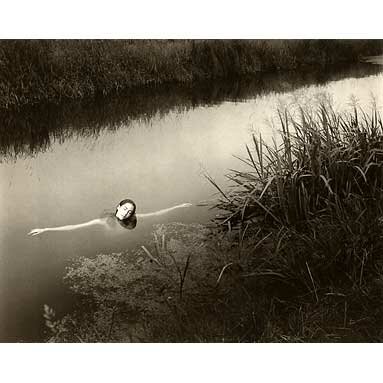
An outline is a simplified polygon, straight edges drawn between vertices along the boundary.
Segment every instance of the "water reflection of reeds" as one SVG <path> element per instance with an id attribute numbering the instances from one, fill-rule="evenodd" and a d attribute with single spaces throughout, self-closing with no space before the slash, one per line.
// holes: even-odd
<path id="1" fill-rule="evenodd" d="M 48 149 L 53 142 L 61 142 L 74 137 L 91 137 L 96 140 L 103 130 L 113 131 L 128 126 L 135 121 L 149 122 L 154 116 L 161 118 L 171 111 L 182 112 L 203 105 L 213 105 L 228 101 L 240 101 L 261 96 L 271 92 L 283 93 L 291 91 L 303 86 L 313 84 L 323 84 L 327 82 L 350 77 L 358 78 L 380 73 L 382 67 L 364 64 L 335 70 L 330 72 L 321 70 L 304 72 L 264 73 L 254 77 L 228 80 L 202 82 L 188 86 L 172 85 L 165 85 L 154 87 L 137 88 L 117 97 L 113 97 L 65 103 L 60 105 L 50 104 L 23 108 L 17 111 L 0 113 L 0 152 L 3 160 L 14 159 L 20 156 L 29 156 Z"/>

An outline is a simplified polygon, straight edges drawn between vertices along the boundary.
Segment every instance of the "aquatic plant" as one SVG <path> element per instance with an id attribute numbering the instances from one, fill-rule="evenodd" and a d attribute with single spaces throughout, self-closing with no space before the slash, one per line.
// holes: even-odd
<path id="1" fill-rule="evenodd" d="M 255 280 L 251 283 L 269 302 L 274 302 L 274 320 L 278 321 L 281 333 L 287 332 L 294 334 L 293 339 L 351 340 L 376 339 L 381 335 L 380 319 L 383 314 L 379 302 L 383 277 L 382 241 L 383 183 L 383 124 L 379 113 L 374 107 L 369 113 L 354 107 L 352 112 L 336 113 L 331 106 L 322 104 L 314 112 L 298 108 L 298 116 L 284 110 L 279 112 L 280 126 L 280 142 L 266 143 L 262 137 L 253 137 L 253 150 L 247 146 L 248 157 L 242 160 L 248 165 L 249 171 L 233 171 L 229 176 L 235 186 L 230 190 L 224 192 L 218 189 L 222 196 L 215 207 L 222 212 L 217 222 L 222 227 L 234 232 L 239 248 L 245 247 L 239 254 L 239 263 L 245 268 L 244 277 Z M 299 315 L 308 315 L 308 323 L 299 325 Z M 295 318 L 285 322 L 281 320 L 282 316 Z"/>
<path id="2" fill-rule="evenodd" d="M 249 166 L 249 171 L 233 171 L 228 177 L 237 185 L 230 194 L 220 191 L 223 197 L 216 207 L 230 212 L 222 217 L 224 223 L 231 222 L 231 227 L 259 221 L 263 228 L 278 225 L 305 227 L 309 220 L 323 216 L 340 215 L 347 206 L 347 214 L 356 209 L 357 214 L 364 210 L 377 210 L 375 215 L 380 216 L 382 189 L 383 129 L 381 117 L 375 108 L 370 114 L 356 108 L 350 113 L 338 114 L 329 105 L 322 105 L 312 113 L 299 107 L 300 116 L 298 120 L 286 110 L 279 112 L 281 130 L 279 146 L 275 139 L 272 144 L 266 143 L 262 137 L 253 135 L 253 151 L 246 145 L 248 158 L 240 160 Z"/>
<path id="3" fill-rule="evenodd" d="M 153 241 L 133 251 L 109 254 L 99 254 L 93 258 L 79 257 L 67 270 L 65 280 L 72 290 L 80 297 L 81 304 L 75 312 L 56 320 L 52 309 L 45 307 L 44 316 L 49 332 L 49 340 L 57 342 L 74 342 L 143 341 L 153 339 L 162 327 L 161 337 L 165 337 L 165 332 L 172 332 L 180 338 L 180 333 L 184 332 L 185 324 L 181 319 L 185 312 L 183 308 L 199 291 L 208 290 L 209 283 L 214 286 L 212 268 L 219 268 L 208 255 L 206 240 L 209 230 L 202 225 L 188 225 L 177 223 L 156 226 L 153 233 Z M 212 277 L 208 278 L 210 272 Z"/>

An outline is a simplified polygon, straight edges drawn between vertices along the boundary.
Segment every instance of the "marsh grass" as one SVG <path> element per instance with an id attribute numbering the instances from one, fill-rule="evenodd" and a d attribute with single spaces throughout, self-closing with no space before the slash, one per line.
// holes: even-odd
<path id="1" fill-rule="evenodd" d="M 375 107 L 369 113 L 356 108 L 351 112 L 337 113 L 328 105 L 321 104 L 316 110 L 309 112 L 300 108 L 298 116 L 284 110 L 279 112 L 280 128 L 280 143 L 267 144 L 262 137 L 253 137 L 253 148 L 247 147 L 248 157 L 242 160 L 247 164 L 249 171 L 234 171 L 228 176 L 235 186 L 228 192 L 217 191 L 222 195 L 215 207 L 223 212 L 217 222 L 223 228 L 234 231 L 239 248 L 251 240 L 252 245 L 240 252 L 242 257 L 239 261 L 246 271 L 244 277 L 254 280 L 252 289 L 257 288 L 269 303 L 274 301 L 275 315 L 272 321 L 277 321 L 282 328 L 278 333 L 293 333 L 293 339 L 312 340 L 377 340 L 382 338 L 382 312 L 380 303 L 383 277 L 382 205 L 383 191 L 383 121 Z M 292 324 L 300 314 L 307 317 L 306 332 Z M 280 320 L 284 316 L 291 319 Z"/>
<path id="2" fill-rule="evenodd" d="M 322 105 L 313 114 L 299 108 L 299 121 L 286 111 L 278 112 L 281 129 L 279 146 L 274 138 L 272 145 L 266 143 L 261 136 L 257 137 L 253 135 L 253 150 L 246 146 L 248 158 L 240 160 L 248 165 L 249 171 L 233 171 L 228 177 L 237 186 L 230 195 L 224 193 L 210 177 L 209 180 L 218 190 L 223 197 L 216 207 L 231 212 L 223 217 L 223 223 L 230 222 L 232 227 L 262 220 L 263 227 L 282 225 L 299 228 L 306 225 L 307 221 L 323 216 L 332 216 L 343 217 L 355 210 L 355 214 L 360 214 L 359 220 L 372 209 L 380 209 L 375 213 L 380 214 L 382 191 L 383 131 L 381 116 L 375 109 L 369 114 L 355 108 L 352 113 L 338 114 L 330 106 Z M 346 213 L 345 207 L 349 208 Z"/>
<path id="3" fill-rule="evenodd" d="M 189 83 L 197 81 L 218 78 L 251 76 L 261 71 L 301 69 L 306 66 L 321 66 L 357 62 L 362 56 L 380 54 L 383 50 L 383 43 L 379 40 L 194 40 L 2 40 L 0 44 L 0 108 L 5 109 L 47 102 L 61 103 L 66 100 L 75 100 L 117 93 L 136 87 L 169 83 Z"/>

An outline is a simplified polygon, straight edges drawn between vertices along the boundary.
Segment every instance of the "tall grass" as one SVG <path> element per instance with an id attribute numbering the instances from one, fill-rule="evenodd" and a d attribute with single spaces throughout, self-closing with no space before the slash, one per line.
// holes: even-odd
<path id="1" fill-rule="evenodd" d="M 7 108 L 50 101 L 57 103 L 67 99 L 78 99 L 117 93 L 133 87 L 167 83 L 189 83 L 195 81 L 217 78 L 247 76 L 263 71 L 300 68 L 310 65 L 318 65 L 322 66 L 357 61 L 364 55 L 382 53 L 383 45 L 379 40 L 366 41 L 348 40 L 343 41 L 333 40 L 105 40 L 2 40 L 0 44 L 0 108 Z"/>
<path id="2" fill-rule="evenodd" d="M 247 146 L 248 159 L 241 160 L 249 166 L 249 172 L 234 171 L 229 177 L 238 186 L 230 196 L 226 196 L 217 207 L 225 209 L 231 213 L 223 218 L 225 222 L 230 221 L 232 225 L 251 223 L 261 220 L 264 228 L 279 225 L 300 228 L 304 228 L 307 222 L 315 218 L 350 215 L 353 211 L 362 218 L 372 209 L 377 215 L 381 214 L 383 145 L 383 129 L 381 117 L 375 109 L 370 115 L 355 108 L 353 113 L 338 114 L 329 106 L 321 105 L 313 114 L 299 108 L 300 119 L 296 119 L 287 111 L 279 112 L 281 131 L 279 146 L 274 139 L 271 145 L 266 143 L 261 136 L 253 136 L 253 151 Z"/>
<path id="3" fill-rule="evenodd" d="M 337 113 L 328 105 L 321 105 L 312 113 L 299 108 L 299 117 L 286 111 L 279 112 L 280 126 L 280 143 L 266 144 L 262 137 L 253 137 L 253 149 L 247 147 L 248 158 L 242 160 L 249 166 L 249 171 L 233 171 L 229 176 L 236 186 L 230 192 L 226 192 L 215 206 L 224 212 L 217 222 L 237 233 L 239 246 L 245 246 L 240 262 L 246 271 L 246 278 L 252 279 L 252 289 L 257 288 L 269 303 L 277 301 L 278 312 L 272 314 L 283 329 L 281 333 L 291 334 L 285 339 L 322 340 L 381 340 L 382 330 L 381 320 L 383 312 L 379 303 L 383 278 L 383 242 L 382 238 L 383 188 L 383 126 L 381 116 L 375 109 L 368 113 L 357 109 L 347 113 Z M 302 330 L 301 315 L 307 316 L 305 326 L 306 332 Z M 290 320 L 280 321 L 284 315 Z"/>

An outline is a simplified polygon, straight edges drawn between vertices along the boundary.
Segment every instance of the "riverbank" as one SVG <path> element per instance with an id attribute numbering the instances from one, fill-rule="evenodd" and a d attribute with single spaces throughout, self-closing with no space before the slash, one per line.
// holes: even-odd
<path id="1" fill-rule="evenodd" d="M 0 109 L 10 109 L 32 104 L 51 103 L 105 96 L 123 92 L 136 87 L 165 84 L 186 84 L 211 79 L 251 76 L 262 71 L 273 71 L 299 69 L 310 66 L 324 66 L 357 62 L 363 56 L 381 54 L 383 49 L 382 41 L 378 40 L 188 40 L 44 40 L 2 40 L 0 44 Z"/>
<path id="2" fill-rule="evenodd" d="M 102 98 L 63 102 L 58 105 L 50 103 L 26 106 L 17 110 L 0 110 L 0 152 L 4 158 L 15 158 L 20 155 L 32 155 L 42 151 L 52 143 L 53 138 L 67 139 L 74 136 L 85 137 L 91 134 L 96 138 L 104 129 L 115 130 L 123 124 L 127 126 L 137 120 L 148 120 L 157 114 L 164 116 L 168 113 L 175 110 L 189 110 L 198 106 L 218 104 L 228 101 L 233 102 L 241 102 L 250 98 L 261 97 L 271 92 L 282 94 L 315 84 L 322 85 L 348 78 L 358 79 L 368 76 L 374 76 L 381 73 L 381 67 L 377 65 L 359 63 L 354 65 L 338 66 L 327 71 L 319 68 L 296 71 L 282 71 L 275 73 L 260 73 L 254 76 L 232 80 L 210 80 L 187 85 L 171 84 L 132 89 L 121 94 L 106 96 Z"/>
<path id="3" fill-rule="evenodd" d="M 248 172 L 233 172 L 229 175 L 235 187 L 222 191 L 215 207 L 222 211 L 213 228 L 200 225 L 170 224 L 155 226 L 153 241 L 133 251 L 116 254 L 100 254 L 93 258 L 79 258 L 67 271 L 66 280 L 73 291 L 81 297 L 81 308 L 61 319 L 56 319 L 52 310 L 46 306 L 45 315 L 50 341 L 91 342 L 313 342 L 382 342 L 382 313 L 381 303 L 382 281 L 382 215 L 383 123 L 377 110 L 366 112 L 358 110 L 342 113 L 335 112 L 330 105 L 323 104 L 312 110 L 285 110 L 280 113 L 281 143 L 277 150 L 257 137 L 248 148 Z"/>

